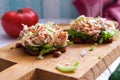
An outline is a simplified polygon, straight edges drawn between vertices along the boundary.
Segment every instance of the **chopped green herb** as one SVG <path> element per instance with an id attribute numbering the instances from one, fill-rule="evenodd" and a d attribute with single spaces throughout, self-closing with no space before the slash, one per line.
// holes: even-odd
<path id="1" fill-rule="evenodd" d="M 102 57 L 100 56 L 98 56 L 98 59 L 102 59 Z"/>
<path id="2" fill-rule="evenodd" d="M 32 34 L 32 32 L 28 32 L 28 36 L 31 36 Z"/>
<path id="3" fill-rule="evenodd" d="M 74 43 L 70 41 L 68 41 L 67 44 L 67 46 L 72 45 Z"/>
<path id="4" fill-rule="evenodd" d="M 93 51 L 94 49 L 92 45 L 89 49 L 89 51 Z"/>
<path id="5" fill-rule="evenodd" d="M 77 17 L 79 18 L 76 20 L 81 21 L 85 18 L 81 17 Z"/>
<path id="6" fill-rule="evenodd" d="M 99 41 L 99 44 L 102 44 L 103 43 L 103 39 L 102 37 Z"/>
<path id="7" fill-rule="evenodd" d="M 77 62 L 72 66 L 66 66 L 66 67 L 59 64 L 57 64 L 56 68 L 62 72 L 74 72 L 78 67 L 80 63 L 78 62 Z"/>

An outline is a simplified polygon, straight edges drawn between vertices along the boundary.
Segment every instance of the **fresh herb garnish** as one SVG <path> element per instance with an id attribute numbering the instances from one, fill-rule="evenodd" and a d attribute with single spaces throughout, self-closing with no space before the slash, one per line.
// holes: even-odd
<path id="1" fill-rule="evenodd" d="M 74 43 L 70 41 L 68 41 L 67 44 L 67 46 L 72 45 Z"/>
<path id="2" fill-rule="evenodd" d="M 102 37 L 99 41 L 99 44 L 102 44 L 103 43 L 103 39 Z"/>
<path id="3" fill-rule="evenodd" d="M 79 21 L 81 21 L 85 18 L 81 17 L 78 17 L 77 20 Z"/>
<path id="4" fill-rule="evenodd" d="M 89 49 L 89 51 L 93 51 L 94 49 L 92 45 Z"/>

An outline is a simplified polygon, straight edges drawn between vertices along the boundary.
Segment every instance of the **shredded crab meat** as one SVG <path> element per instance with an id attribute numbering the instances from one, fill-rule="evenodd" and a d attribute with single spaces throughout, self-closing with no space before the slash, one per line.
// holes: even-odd
<path id="1" fill-rule="evenodd" d="M 95 35 L 99 36 L 99 34 L 100 34 L 102 30 L 116 30 L 116 26 L 119 24 L 117 22 L 108 20 L 104 18 L 99 17 L 97 18 L 90 17 L 86 17 L 83 15 L 81 16 L 79 16 L 75 21 L 74 19 L 71 23 L 72 27 L 72 29 L 78 31 L 76 32 L 81 32 L 91 36 L 97 36 Z"/>
<path id="2" fill-rule="evenodd" d="M 62 46 L 66 45 L 66 44 L 68 40 L 68 33 L 64 31 L 58 26 L 55 24 L 51 22 L 49 22 L 45 24 L 40 23 L 42 24 L 38 23 L 29 27 L 27 25 L 23 25 L 24 27 L 22 31 L 20 32 L 20 36 L 19 36 L 22 42 L 22 45 L 25 46 L 42 46 L 44 44 L 59 45 L 64 45 Z"/>

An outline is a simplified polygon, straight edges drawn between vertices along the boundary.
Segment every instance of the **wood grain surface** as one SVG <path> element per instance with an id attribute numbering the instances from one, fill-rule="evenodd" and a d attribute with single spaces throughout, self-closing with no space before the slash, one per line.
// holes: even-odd
<path id="1" fill-rule="evenodd" d="M 50 54 L 45 56 L 46 57 L 42 60 L 39 60 L 35 57 L 37 56 L 31 56 L 26 53 L 21 49 L 15 49 L 17 48 L 10 49 L 11 47 L 15 47 L 16 42 L 2 48 L 0 48 L 0 80 L 94 80 L 106 69 L 107 69 L 110 64 L 116 59 L 120 56 L 120 34 L 117 39 L 111 43 L 107 44 L 96 45 L 92 44 L 80 44 L 76 45 L 74 44 L 68 47 L 67 48 L 67 52 L 62 54 L 60 57 L 56 58 L 55 58 L 51 55 Z M 64 66 L 71 66 L 76 62 L 79 61 L 80 63 L 80 65 L 75 72 L 71 73 L 65 73 L 61 72 L 56 69 L 56 64 L 60 64 Z M 83 58 L 80 54 L 82 50 L 85 50 L 87 53 Z M 89 51 L 89 49 L 91 46 L 95 49 L 93 51 Z M 66 64 L 67 62 L 67 65 Z"/>

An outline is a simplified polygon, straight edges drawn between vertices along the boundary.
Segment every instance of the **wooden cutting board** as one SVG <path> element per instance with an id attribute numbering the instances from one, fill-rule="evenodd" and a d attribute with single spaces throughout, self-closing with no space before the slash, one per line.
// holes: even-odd
<path id="1" fill-rule="evenodd" d="M 120 56 L 120 34 L 118 39 L 109 44 L 96 45 L 92 44 L 86 44 L 72 45 L 68 47 L 67 48 L 67 52 L 62 54 L 60 57 L 56 58 L 55 58 L 51 55 L 46 55 L 44 59 L 42 60 L 40 60 L 36 59 L 36 56 L 31 56 L 27 54 L 21 49 L 14 49 L 16 48 L 11 49 L 11 48 L 16 46 L 15 45 L 16 42 L 2 48 L 0 48 L 0 80 L 96 80 L 97 77 L 106 69 L 107 69 L 110 64 L 116 59 Z M 58 64 L 58 63 L 64 66 L 65 66 L 67 62 L 67 66 L 69 66 L 73 65 L 73 64 L 78 61 L 80 62 L 80 65 L 75 72 L 71 73 L 65 73 L 61 72 L 56 69 L 56 64 Z M 87 52 L 87 54 L 83 57 L 79 54 L 84 50 L 88 51 Z M 92 45 L 94 49 L 93 51 L 89 51 L 89 49 Z"/>

